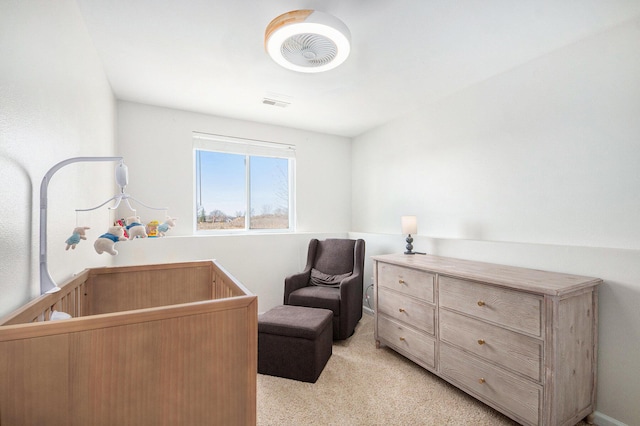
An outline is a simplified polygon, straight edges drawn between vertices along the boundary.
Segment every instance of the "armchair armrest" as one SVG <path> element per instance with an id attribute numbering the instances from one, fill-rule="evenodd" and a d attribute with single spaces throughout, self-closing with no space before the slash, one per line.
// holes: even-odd
<path id="1" fill-rule="evenodd" d="M 340 284 L 340 291 L 341 299 L 342 303 L 350 304 L 356 302 L 361 304 L 362 300 L 362 277 L 359 275 L 353 275 L 343 280 Z"/>
<path id="2" fill-rule="evenodd" d="M 341 316 L 344 317 L 344 321 L 341 321 L 340 328 L 342 329 L 340 333 L 344 335 L 350 330 L 352 330 L 361 318 L 362 317 L 363 293 L 363 279 L 361 274 L 357 274 L 345 279 L 340 283 L 340 308 Z"/>
<path id="3" fill-rule="evenodd" d="M 284 299 L 284 305 L 288 304 L 289 295 L 294 291 L 300 288 L 305 287 L 309 285 L 310 275 L 310 268 L 300 273 L 294 274 L 289 276 L 285 278 Z"/>

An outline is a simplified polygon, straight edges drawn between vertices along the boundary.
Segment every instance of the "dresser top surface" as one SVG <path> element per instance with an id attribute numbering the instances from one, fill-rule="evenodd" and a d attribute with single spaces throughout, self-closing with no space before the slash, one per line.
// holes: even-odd
<path id="1" fill-rule="evenodd" d="M 450 276 L 489 283 L 510 288 L 536 293 L 559 296 L 598 285 L 602 283 L 601 279 L 597 278 L 518 267 L 430 255 L 420 255 L 386 254 L 372 257 L 375 261 L 398 265 Z"/>

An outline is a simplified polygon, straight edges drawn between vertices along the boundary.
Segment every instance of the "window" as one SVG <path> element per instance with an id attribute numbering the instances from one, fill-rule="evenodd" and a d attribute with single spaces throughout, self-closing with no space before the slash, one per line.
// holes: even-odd
<path id="1" fill-rule="evenodd" d="M 196 201 L 195 210 L 196 231 L 223 231 L 294 230 L 294 189 L 295 147 L 291 145 L 199 133 L 194 132 L 195 176 Z"/>

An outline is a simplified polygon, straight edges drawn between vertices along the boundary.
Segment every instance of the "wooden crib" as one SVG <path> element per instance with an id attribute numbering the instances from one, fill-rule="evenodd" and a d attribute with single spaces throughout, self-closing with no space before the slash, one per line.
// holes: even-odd
<path id="1" fill-rule="evenodd" d="M 61 285 L 61 291 L 41 296 L 0 320 L 0 425 L 251 425 L 256 423 L 257 334 L 257 298 L 213 260 L 183 263 L 88 269 Z M 71 314 L 71 319 L 50 321 L 53 311 Z"/>

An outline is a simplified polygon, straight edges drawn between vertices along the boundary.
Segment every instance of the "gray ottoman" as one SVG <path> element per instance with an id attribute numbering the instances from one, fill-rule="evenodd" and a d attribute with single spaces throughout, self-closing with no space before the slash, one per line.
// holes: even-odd
<path id="1" fill-rule="evenodd" d="M 258 373 L 292 379 L 300 381 L 315 383 L 332 354 L 333 337 L 332 332 L 332 322 L 333 314 L 331 310 L 287 305 L 282 305 L 274 308 L 258 316 Z"/>

